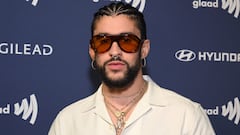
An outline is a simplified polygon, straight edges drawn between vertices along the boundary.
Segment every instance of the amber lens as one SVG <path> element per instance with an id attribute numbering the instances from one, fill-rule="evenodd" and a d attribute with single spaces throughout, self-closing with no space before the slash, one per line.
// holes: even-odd
<path id="1" fill-rule="evenodd" d="M 103 53 L 107 51 L 109 50 L 107 49 L 110 49 L 112 41 L 111 38 L 107 37 L 109 36 L 104 36 L 98 35 L 96 36 L 94 36 L 91 41 L 92 41 L 92 47 L 95 51 L 99 53 Z"/>
<path id="2" fill-rule="evenodd" d="M 117 42 L 120 48 L 125 52 L 129 53 L 133 53 L 137 51 L 140 45 L 141 40 L 136 36 L 132 34 L 124 34 L 122 35 L 113 35 L 109 36 L 103 35 L 99 35 L 93 36 L 93 38 L 91 40 L 91 46 L 95 51 L 99 53 L 103 53 L 109 50 L 110 49 L 113 42 Z"/>
<path id="3" fill-rule="evenodd" d="M 140 40 L 137 36 L 129 34 L 123 36 L 118 40 L 119 46 L 122 50 L 126 52 L 131 53 L 137 52 L 138 49 L 140 45 Z"/>

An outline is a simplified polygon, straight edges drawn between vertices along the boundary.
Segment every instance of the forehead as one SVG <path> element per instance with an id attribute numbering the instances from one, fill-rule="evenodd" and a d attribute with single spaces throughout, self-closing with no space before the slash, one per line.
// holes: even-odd
<path id="1" fill-rule="evenodd" d="M 136 35 L 140 37 L 140 31 L 139 31 L 135 22 L 135 21 L 128 16 L 126 15 L 119 15 L 115 16 L 103 16 L 98 20 L 96 21 L 95 28 L 93 32 L 94 35 L 98 35 L 99 34 L 104 33 L 112 35 L 116 35 L 122 33 L 131 33 Z"/>

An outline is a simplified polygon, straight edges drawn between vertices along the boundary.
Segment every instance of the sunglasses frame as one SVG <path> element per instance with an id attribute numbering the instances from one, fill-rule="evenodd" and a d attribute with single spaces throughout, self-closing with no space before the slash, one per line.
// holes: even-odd
<path id="1" fill-rule="evenodd" d="M 91 48 L 96 52 L 99 53 L 104 53 L 108 51 L 109 51 L 112 46 L 113 42 L 117 42 L 118 45 L 121 50 L 128 53 L 133 53 L 137 52 L 142 45 L 144 40 L 142 40 L 135 35 L 130 33 L 122 33 L 124 34 L 114 35 L 101 34 L 93 36 L 91 40 L 90 41 Z M 101 52 L 98 51 L 94 43 L 94 39 L 99 38 L 105 38 L 103 37 L 110 39 L 111 41 L 111 42 L 108 48 L 105 50 Z M 131 37 L 131 39 L 135 40 L 137 42 L 137 46 L 135 50 L 129 51 L 123 48 L 120 42 L 118 42 L 122 39 L 124 39 L 124 37 Z"/>

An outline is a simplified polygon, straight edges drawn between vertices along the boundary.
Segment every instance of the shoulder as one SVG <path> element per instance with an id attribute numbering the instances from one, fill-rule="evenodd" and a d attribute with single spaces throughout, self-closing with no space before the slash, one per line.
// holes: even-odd
<path id="1" fill-rule="evenodd" d="M 191 99 L 181 95 L 171 90 L 163 88 L 158 85 L 154 82 L 153 81 L 149 81 L 149 85 L 148 92 L 149 102 L 154 108 L 157 113 L 161 112 L 166 117 L 172 119 L 177 122 L 179 122 L 185 133 L 194 134 L 198 134 L 213 135 L 214 131 L 211 125 L 211 123 L 207 115 L 201 105 L 201 104 L 191 100 Z"/>
<path id="2" fill-rule="evenodd" d="M 77 130 L 75 128 L 76 123 L 82 127 L 84 126 L 84 122 L 81 121 L 87 121 L 89 117 L 85 117 L 91 115 L 95 107 L 95 99 L 96 93 L 93 94 L 83 99 L 77 101 L 67 106 L 60 111 L 57 115 L 54 121 L 51 126 L 51 128 L 49 132 L 49 134 L 58 134 L 65 135 L 71 133 L 72 133 L 73 130 Z"/>
<path id="3" fill-rule="evenodd" d="M 173 107 L 177 109 L 177 108 L 182 109 L 188 109 L 193 110 L 201 108 L 201 106 L 200 104 L 196 102 L 191 100 L 191 99 L 184 96 L 172 90 L 166 89 L 161 87 L 155 83 L 151 81 L 148 83 L 150 84 L 149 89 L 150 92 L 149 93 L 150 98 L 149 99 L 151 103 L 158 106 Z"/>
<path id="4" fill-rule="evenodd" d="M 199 121 L 201 118 L 201 121 L 208 121 L 207 115 L 206 114 L 200 103 L 191 100 L 191 99 L 181 95 L 171 90 L 163 88 L 152 82 L 150 91 L 149 100 L 151 105 L 154 106 L 160 110 L 165 110 L 167 114 L 172 115 L 182 116 L 180 117 L 184 116 L 185 120 L 194 122 L 192 121 Z"/>
<path id="5" fill-rule="evenodd" d="M 95 109 L 95 99 L 96 93 L 93 94 L 85 98 L 79 100 L 63 108 L 59 113 L 59 115 L 63 117 L 66 116 L 70 116 L 79 115 L 89 111 L 93 109 L 94 107 Z"/>

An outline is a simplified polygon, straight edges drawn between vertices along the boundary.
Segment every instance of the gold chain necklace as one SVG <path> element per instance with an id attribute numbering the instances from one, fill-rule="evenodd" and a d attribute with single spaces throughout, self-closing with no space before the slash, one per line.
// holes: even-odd
<path id="1" fill-rule="evenodd" d="M 116 134 L 119 135 L 120 135 L 121 132 L 125 125 L 125 122 L 126 116 L 134 105 L 139 101 L 145 92 L 146 89 L 145 88 L 146 82 L 144 82 L 144 84 L 142 88 L 132 100 L 126 104 L 121 108 L 119 109 L 108 101 L 104 95 L 104 100 L 106 104 L 106 106 L 109 110 L 116 118 L 117 120 L 114 126 L 115 126 Z M 130 105 L 132 106 L 129 106 Z"/>
<path id="2" fill-rule="evenodd" d="M 130 95 L 124 96 L 114 96 L 108 95 L 104 95 L 105 97 L 118 99 L 123 98 L 130 98 L 135 96 L 139 94 L 141 91 L 139 91 Z"/>

